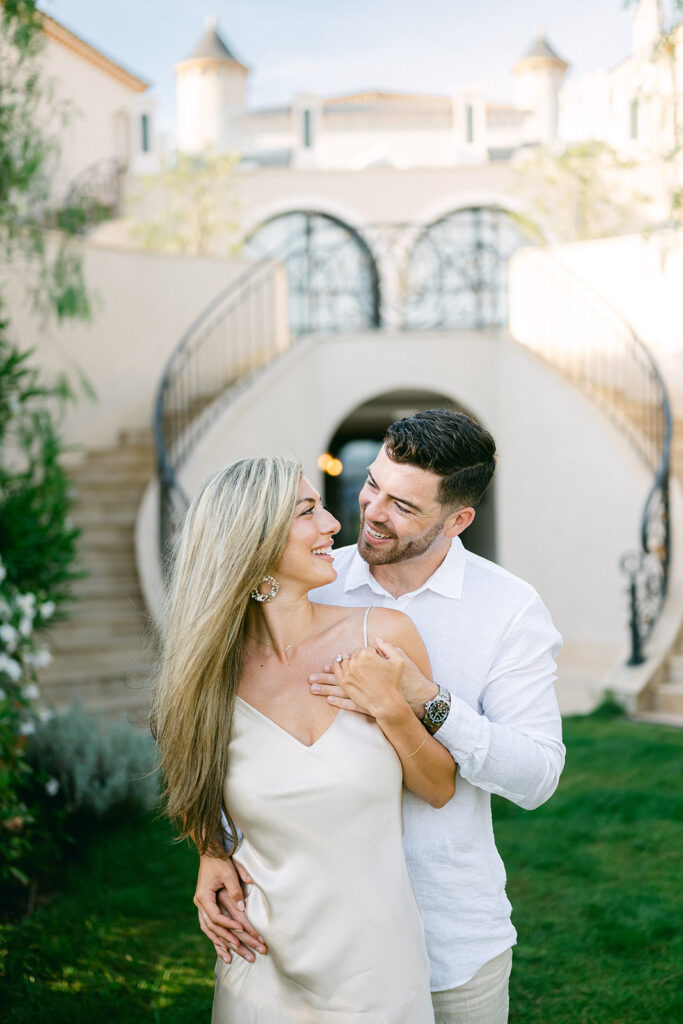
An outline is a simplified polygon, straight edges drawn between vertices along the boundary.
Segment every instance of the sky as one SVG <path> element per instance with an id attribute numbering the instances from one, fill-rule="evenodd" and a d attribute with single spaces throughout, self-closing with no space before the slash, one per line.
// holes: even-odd
<path id="1" fill-rule="evenodd" d="M 543 31 L 559 55 L 569 62 L 572 76 L 602 67 L 613 67 L 629 55 L 632 13 L 625 8 L 625 0 L 367 0 L 161 0 L 41 0 L 40 7 L 90 43 L 151 83 L 157 100 L 158 126 L 171 140 L 175 122 L 175 64 L 189 54 L 204 31 L 207 17 L 217 17 L 220 31 L 235 55 L 251 69 L 248 96 L 251 107 L 286 103 L 298 92 L 315 92 L 324 95 L 371 89 L 447 94 L 463 88 L 479 88 L 489 100 L 511 100 L 512 90 L 511 67 Z"/>

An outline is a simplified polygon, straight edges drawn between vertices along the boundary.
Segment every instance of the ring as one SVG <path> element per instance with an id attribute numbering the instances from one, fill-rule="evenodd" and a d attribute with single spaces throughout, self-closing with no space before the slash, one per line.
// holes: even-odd
<path id="1" fill-rule="evenodd" d="M 336 660 L 337 663 L 341 663 L 347 656 L 342 654 L 338 654 L 335 660 Z"/>

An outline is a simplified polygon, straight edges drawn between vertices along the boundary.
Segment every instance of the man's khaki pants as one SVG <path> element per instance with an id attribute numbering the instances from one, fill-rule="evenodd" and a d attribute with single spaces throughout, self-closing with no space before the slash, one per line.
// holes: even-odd
<path id="1" fill-rule="evenodd" d="M 468 982 L 456 988 L 432 993 L 436 1024 L 507 1024 L 509 1007 L 508 986 L 512 962 L 512 950 L 508 949 L 484 965 Z"/>

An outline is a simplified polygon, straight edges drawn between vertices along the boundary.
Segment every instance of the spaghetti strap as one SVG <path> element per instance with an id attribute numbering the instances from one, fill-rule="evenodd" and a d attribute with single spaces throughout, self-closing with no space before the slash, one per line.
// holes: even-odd
<path id="1" fill-rule="evenodd" d="M 365 612 L 363 620 L 363 646 L 366 647 L 368 646 L 368 630 L 367 626 L 369 613 L 372 607 L 368 607 Z"/>

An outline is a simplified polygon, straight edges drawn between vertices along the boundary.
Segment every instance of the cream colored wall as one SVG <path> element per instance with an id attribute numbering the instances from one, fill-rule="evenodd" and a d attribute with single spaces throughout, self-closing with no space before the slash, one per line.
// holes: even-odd
<path id="1" fill-rule="evenodd" d="M 353 225 L 393 222 L 403 223 L 426 222 L 451 210 L 470 205 L 498 205 L 513 209 L 519 206 L 512 169 L 502 164 L 401 170 L 385 167 L 372 167 L 353 173 L 346 171 L 297 170 L 279 168 L 240 172 L 238 188 L 243 201 L 242 219 L 245 230 L 254 227 L 273 214 L 295 209 L 310 209 L 333 213 Z"/>
<path id="2" fill-rule="evenodd" d="M 245 261 L 161 255 L 121 249 L 101 248 L 91 243 L 84 250 L 85 277 L 95 299 L 95 316 L 92 324 L 72 323 L 44 328 L 27 305 L 20 268 L 15 267 L 8 273 L 8 285 L 4 296 L 8 302 L 12 334 L 23 347 L 37 349 L 36 360 L 48 375 L 65 372 L 74 377 L 77 372 L 84 373 L 99 397 L 96 405 L 84 398 L 68 414 L 63 430 L 66 441 L 91 448 L 114 443 L 122 430 L 146 428 L 151 424 L 152 405 L 165 361 L 192 321 L 227 284 L 245 271 Z"/>
<path id="3" fill-rule="evenodd" d="M 675 232 L 661 232 L 649 236 L 635 235 L 551 247 L 551 253 L 574 274 L 596 291 L 629 323 L 653 353 L 664 376 L 677 414 L 683 417 L 683 332 L 681 328 L 681 299 L 683 276 L 683 237 Z"/>
<path id="4" fill-rule="evenodd" d="M 639 516 L 647 487 L 645 475 L 623 440 L 584 398 L 505 336 L 430 334 L 423 336 L 403 333 L 310 339 L 300 343 L 232 404 L 210 430 L 183 471 L 182 484 L 191 495 L 208 473 L 239 457 L 267 452 L 294 454 L 302 459 L 306 472 L 317 485 L 321 483 L 316 461 L 340 422 L 359 404 L 391 389 L 423 389 L 445 394 L 470 410 L 495 435 L 501 454 L 495 493 L 499 563 L 532 582 L 543 595 L 568 643 L 591 649 L 603 668 L 620 653 L 625 639 L 624 585 L 618 574 L 618 558 L 637 541 Z M 139 526 L 138 549 L 143 582 L 152 607 L 160 583 L 154 569 L 156 514 L 151 494 L 146 497 Z"/>
<path id="5" fill-rule="evenodd" d="M 120 125 L 116 126 L 116 115 L 125 114 L 129 125 L 128 150 L 133 170 L 150 171 L 155 167 L 153 154 L 141 154 L 140 114 L 146 111 L 151 115 L 151 130 L 154 131 L 154 100 L 145 93 L 136 93 L 112 76 L 51 38 L 48 37 L 42 58 L 46 76 L 55 81 L 57 97 L 67 102 L 71 111 L 66 129 L 59 131 L 61 147 L 61 163 L 53 184 L 53 195 L 60 199 L 71 182 L 80 172 L 97 162 L 111 158 L 121 159 Z"/>

